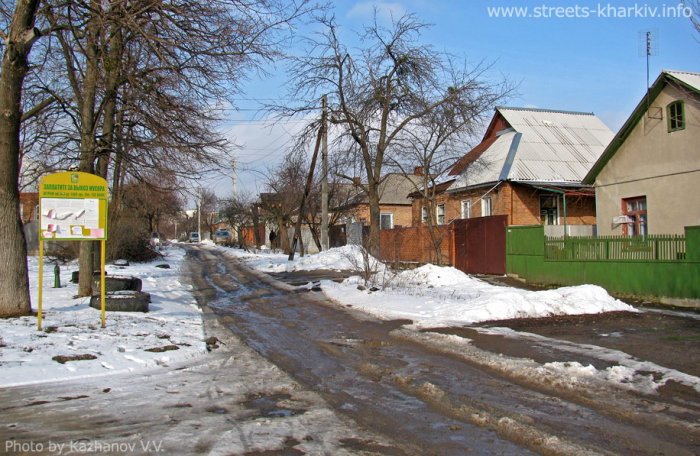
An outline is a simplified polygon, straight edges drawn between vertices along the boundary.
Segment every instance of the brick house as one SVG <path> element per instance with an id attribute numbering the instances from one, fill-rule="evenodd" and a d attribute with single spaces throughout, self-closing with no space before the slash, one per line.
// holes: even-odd
<path id="1" fill-rule="evenodd" d="M 598 234 L 609 235 L 682 234 L 686 226 L 700 225 L 700 193 L 697 186 L 700 180 L 700 73 L 663 70 L 612 141 L 584 179 L 584 183 L 595 184 Z"/>
<path id="2" fill-rule="evenodd" d="M 20 206 L 20 212 L 22 223 L 25 224 L 38 220 L 39 192 L 24 192 L 20 194 L 19 198 Z"/>
<path id="3" fill-rule="evenodd" d="M 412 200 L 407 196 L 415 190 L 422 180 L 421 175 L 406 175 L 399 173 L 389 173 L 384 176 L 380 186 L 380 229 L 388 229 L 404 226 L 412 226 Z M 335 207 L 335 211 L 343 211 L 348 222 L 358 222 L 369 226 L 369 203 L 366 193 L 361 189 L 359 181 L 355 183 L 355 196 L 350 198 L 348 202 L 341 207 Z"/>
<path id="4" fill-rule="evenodd" d="M 412 221 L 414 226 L 424 224 L 430 215 L 439 225 L 448 224 L 453 220 L 495 215 L 507 215 L 509 225 L 543 224 L 551 235 L 563 235 L 565 224 L 569 234 L 591 234 L 595 223 L 595 196 L 593 188 L 580 182 L 603 152 L 614 135 L 594 114 L 540 109 L 498 107 L 481 142 L 453 165 L 444 180 L 435 187 L 435 204 L 433 210 L 417 193 L 413 192 Z"/>

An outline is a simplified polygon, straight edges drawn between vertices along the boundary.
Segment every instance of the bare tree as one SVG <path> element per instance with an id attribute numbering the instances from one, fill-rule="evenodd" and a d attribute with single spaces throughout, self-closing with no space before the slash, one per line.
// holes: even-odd
<path id="1" fill-rule="evenodd" d="M 215 130 L 217 110 L 211 107 L 226 105 L 228 96 L 235 92 L 249 70 L 278 55 L 282 34 L 295 19 L 311 9 L 305 0 L 289 2 L 277 0 L 227 0 L 216 2 L 193 2 L 182 0 L 167 2 L 135 2 L 124 0 L 55 2 L 44 11 L 47 21 L 59 31 L 57 38 L 66 86 L 70 95 L 63 98 L 64 109 L 74 125 L 80 152 L 77 165 L 81 171 L 98 173 L 106 178 L 111 165 L 118 206 L 121 186 L 127 177 L 140 179 L 145 170 L 164 168 L 187 179 L 195 178 L 203 172 L 227 162 L 228 144 Z M 92 250 L 89 243 L 81 245 L 81 271 L 90 268 Z M 90 294 L 89 274 L 81 274 L 79 295 Z"/>
<path id="2" fill-rule="evenodd" d="M 428 212 L 427 223 L 428 230 L 434 250 L 436 261 L 440 264 L 442 258 L 441 247 L 444 240 L 444 232 L 438 229 L 435 216 L 437 194 L 450 179 L 448 173 L 457 160 L 462 157 L 469 148 L 470 140 L 476 139 L 478 131 L 483 126 L 487 116 L 497 104 L 504 102 L 510 94 L 510 90 L 504 85 L 495 90 L 491 90 L 487 87 L 472 92 L 468 101 L 463 98 L 452 100 L 440 106 L 405 130 L 397 137 L 395 145 L 397 152 L 390 157 L 387 164 L 400 170 L 405 176 L 416 175 L 416 167 L 420 174 L 420 180 L 412 180 L 415 192 Z"/>
<path id="3" fill-rule="evenodd" d="M 236 240 L 239 245 L 244 245 L 243 232 L 243 227 L 253 224 L 253 201 L 250 195 L 246 193 L 235 193 L 229 197 L 221 200 L 220 213 L 221 218 L 227 222 L 236 233 Z"/>
<path id="4" fill-rule="evenodd" d="M 683 2 L 686 6 L 690 8 L 692 12 L 690 19 L 692 24 L 696 31 L 700 34 L 700 0 L 686 0 Z"/>
<path id="5" fill-rule="evenodd" d="M 374 254 L 378 253 L 380 216 L 379 203 L 383 168 L 396 142 L 405 130 L 443 106 L 463 106 L 467 112 L 474 99 L 479 99 L 484 92 L 497 92 L 507 90 L 505 83 L 493 84 L 486 79 L 482 65 L 472 69 L 460 68 L 452 57 L 436 51 L 433 47 L 419 42 L 419 36 L 427 26 L 410 14 L 392 22 L 389 29 L 378 24 L 376 19 L 362 34 L 362 48 L 356 51 L 349 50 L 339 39 L 334 19 L 320 19 L 325 31 L 310 43 L 311 50 L 308 56 L 298 58 L 292 69 L 292 98 L 306 100 L 306 104 L 281 110 L 288 114 L 296 114 L 314 109 L 321 94 L 328 94 L 328 98 L 331 122 L 342 127 L 348 146 L 356 153 L 366 178 L 365 189 L 367 193 L 370 211 L 370 226 L 369 249 Z"/>
<path id="6" fill-rule="evenodd" d="M 0 155 L 0 262 L 4 265 L 3 278 L 0 282 L 0 317 L 25 315 L 31 312 L 25 240 L 19 212 L 19 193 L 18 189 L 20 157 L 20 129 L 22 117 L 22 96 L 24 80 L 29 69 L 29 54 L 41 31 L 34 28 L 39 0 L 17 0 L 6 30 L 0 30 L 0 37 L 4 43 L 2 63 L 0 69 Z M 7 17 L 10 11 L 3 2 L 3 16 Z"/>
<path id="7" fill-rule="evenodd" d="M 214 227 L 219 219 L 219 202 L 218 198 L 214 192 L 206 189 L 200 188 L 198 192 L 198 210 L 200 211 L 201 221 L 207 228 L 210 238 L 212 238 L 215 230 Z"/>
<path id="8" fill-rule="evenodd" d="M 165 217 L 176 217 L 182 210 L 182 200 L 174 188 L 168 189 L 160 182 L 154 178 L 151 182 L 159 182 L 159 185 L 150 185 L 146 182 L 133 181 L 127 184 L 124 188 L 123 206 L 121 210 L 128 211 L 131 217 L 136 216 L 142 220 L 145 230 L 150 233 L 159 231 L 159 226 Z M 167 177 L 162 175 L 159 176 L 163 179 L 173 178 L 171 176 Z"/>
<path id="9" fill-rule="evenodd" d="M 289 242 L 288 229 L 292 224 L 293 219 L 298 216 L 299 204 L 304 191 L 305 184 L 308 168 L 304 148 L 295 148 L 286 154 L 284 158 L 277 168 L 270 170 L 266 186 L 270 192 L 261 195 L 261 207 L 267 214 L 269 218 L 276 226 L 281 249 L 286 253 L 291 253 L 291 246 Z"/>

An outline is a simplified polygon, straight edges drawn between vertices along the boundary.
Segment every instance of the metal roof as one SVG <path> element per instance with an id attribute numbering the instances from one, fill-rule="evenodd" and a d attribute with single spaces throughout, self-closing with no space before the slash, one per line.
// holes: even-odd
<path id="1" fill-rule="evenodd" d="M 412 200 L 407 196 L 421 187 L 422 180 L 422 176 L 406 175 L 399 173 L 388 173 L 383 177 L 379 187 L 380 205 L 412 205 Z M 365 192 L 361 188 L 356 188 L 356 195 L 351 199 L 353 204 L 364 204 L 368 202 L 368 198 Z"/>
<path id="2" fill-rule="evenodd" d="M 662 74 L 663 73 L 668 74 L 677 79 L 685 84 L 694 88 L 695 90 L 700 91 L 700 74 L 698 73 L 678 71 L 668 70 L 663 70 Z"/>
<path id="3" fill-rule="evenodd" d="M 478 160 L 468 166 L 460 175 L 449 190 L 454 191 L 460 188 L 505 180 L 525 182 L 579 183 L 597 160 L 613 137 L 613 132 L 592 113 L 587 113 L 521 108 L 502 108 L 497 108 L 497 115 L 501 115 L 512 128 L 502 134 L 482 153 Z"/>

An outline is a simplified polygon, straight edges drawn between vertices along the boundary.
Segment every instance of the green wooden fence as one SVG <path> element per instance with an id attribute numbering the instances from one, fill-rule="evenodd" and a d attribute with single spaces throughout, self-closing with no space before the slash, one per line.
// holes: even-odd
<path id="1" fill-rule="evenodd" d="M 588 237 L 546 238 L 542 225 L 530 226 L 510 226 L 506 228 L 506 263 L 507 273 L 534 283 L 562 285 L 595 284 L 602 286 L 612 293 L 649 298 L 679 305 L 700 305 L 700 226 L 685 228 L 685 236 L 607 237 Z"/>
<path id="2" fill-rule="evenodd" d="M 681 261 L 686 259 L 686 243 L 685 236 L 677 235 L 656 235 L 635 237 L 617 236 L 579 237 L 545 237 L 545 259 L 550 260 L 605 261 L 637 261 L 641 260 L 650 261 Z"/>

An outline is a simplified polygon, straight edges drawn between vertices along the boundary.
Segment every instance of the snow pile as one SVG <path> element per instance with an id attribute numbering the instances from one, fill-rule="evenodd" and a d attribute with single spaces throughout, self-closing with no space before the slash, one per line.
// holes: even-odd
<path id="1" fill-rule="evenodd" d="M 379 261 L 370 256 L 369 262 L 377 272 L 369 281 L 378 287 L 379 291 L 368 291 L 364 278 L 358 275 L 350 277 L 340 284 L 329 281 L 322 281 L 322 289 L 326 295 L 339 302 L 382 317 L 414 320 L 414 327 L 439 327 L 469 324 L 491 320 L 599 313 L 613 311 L 636 311 L 633 307 L 613 298 L 602 287 L 591 285 L 574 286 L 542 291 L 531 291 L 493 285 L 470 276 L 452 267 L 442 267 L 429 264 L 413 270 L 404 271 L 394 274 L 387 271 Z M 294 262 L 287 262 L 287 255 L 273 254 L 252 254 L 234 250 L 229 250 L 245 261 L 252 268 L 267 272 L 277 272 L 320 269 L 362 271 L 364 263 L 361 249 L 357 246 L 347 246 L 304 257 L 296 257 Z"/>
<path id="2" fill-rule="evenodd" d="M 352 245 L 342 246 L 344 247 L 333 248 L 317 254 L 300 257 L 287 266 L 287 271 L 313 270 L 322 269 L 339 271 L 344 270 L 359 271 L 365 269 L 365 258 L 363 258 L 363 250 L 360 246 Z M 384 267 L 378 260 L 365 252 L 368 267 L 373 270 L 377 270 Z"/>
<path id="3" fill-rule="evenodd" d="M 266 272 L 284 272 L 318 270 L 320 269 L 340 271 L 344 270 L 359 271 L 365 268 L 362 248 L 354 245 L 349 245 L 310 255 L 300 256 L 296 253 L 294 260 L 289 263 L 287 254 L 269 253 L 257 254 L 230 248 L 229 252 L 238 257 L 245 260 L 249 267 Z M 375 270 L 383 270 L 383 266 L 380 261 L 368 254 L 367 260 L 369 268 Z"/>
<path id="4" fill-rule="evenodd" d="M 468 324 L 491 320 L 599 313 L 613 311 L 636 311 L 633 307 L 613 298 L 602 287 L 591 285 L 574 286 L 542 291 L 530 291 L 493 285 L 467 275 L 455 268 L 426 265 L 414 270 L 401 272 L 392 277 L 385 277 L 382 290 L 373 292 L 359 289 L 364 281 L 358 277 L 351 277 L 341 284 L 325 281 L 322 287 L 328 296 L 340 302 L 383 317 L 412 319 L 415 327 L 439 327 Z"/>
<path id="5" fill-rule="evenodd" d="M 106 267 L 108 275 L 127 275 L 141 278 L 144 292 L 150 292 L 152 301 L 149 313 L 106 312 L 106 328 L 101 328 L 100 311 L 89 306 L 89 298 L 73 298 L 77 293 L 77 285 L 69 282 L 72 270 L 78 270 L 75 264 L 61 267 L 61 288 L 53 289 L 53 265 L 44 263 L 43 310 L 43 331 L 37 331 L 37 317 L 33 316 L 0 320 L 0 386 L 91 376 L 164 365 L 201 355 L 206 352 L 203 334 L 201 312 L 190 292 L 190 286 L 179 283 L 180 267 L 184 254 L 180 248 L 163 249 L 165 260 L 127 266 L 122 268 L 110 265 Z M 29 257 L 30 289 L 34 308 L 36 312 L 38 284 L 38 258 Z M 170 270 L 154 267 L 162 263 L 170 264 Z M 72 357 L 83 358 L 78 360 L 64 361 Z"/>

